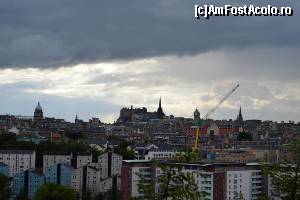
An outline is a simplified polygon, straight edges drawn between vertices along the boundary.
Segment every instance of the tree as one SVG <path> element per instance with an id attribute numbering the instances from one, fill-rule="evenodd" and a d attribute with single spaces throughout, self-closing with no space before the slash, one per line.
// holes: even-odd
<path id="1" fill-rule="evenodd" d="M 149 180 L 149 177 L 144 177 L 142 173 L 138 174 L 141 179 L 140 183 L 138 184 L 140 192 L 144 195 L 142 199 L 146 198 L 152 200 L 179 200 L 183 199 L 196 200 L 201 200 L 205 199 L 205 193 L 198 191 L 198 187 L 196 182 L 192 173 L 182 171 L 182 168 L 177 165 L 169 163 L 159 163 L 153 160 L 151 170 L 156 171 L 156 169 L 160 169 L 161 173 L 157 174 L 157 176 L 152 177 L 152 180 Z"/>
<path id="2" fill-rule="evenodd" d="M 10 196 L 10 178 L 1 174 L 0 175 L 0 200 L 8 200 Z"/>
<path id="3" fill-rule="evenodd" d="M 38 190 L 35 195 L 35 200 L 77 200 L 77 198 L 78 196 L 76 191 L 70 188 L 55 184 L 51 184 L 53 183 L 49 184 L 45 184 L 41 186 Z"/>
<path id="4" fill-rule="evenodd" d="M 121 191 L 114 189 L 112 189 L 104 193 L 100 193 L 95 196 L 94 199 L 95 200 L 121 200 L 122 198 L 122 196 Z"/>
<path id="5" fill-rule="evenodd" d="M 114 149 L 114 153 L 116 153 L 120 155 L 122 155 L 123 159 L 126 160 L 131 160 L 135 159 L 135 152 L 127 147 L 131 146 L 129 145 L 131 144 L 126 141 L 122 140 L 120 140 L 120 144 L 116 147 Z"/>
<path id="6" fill-rule="evenodd" d="M 296 141 L 289 145 L 288 149 L 290 153 L 294 156 L 293 162 L 284 161 L 275 165 L 269 166 L 267 169 L 268 174 L 271 176 L 274 182 L 276 188 L 280 194 L 282 199 L 285 200 L 296 200 L 300 199 L 300 142 Z"/>
<path id="7" fill-rule="evenodd" d="M 249 133 L 245 132 L 241 132 L 241 134 L 240 132 L 237 138 L 238 141 L 252 141 L 252 135 Z"/>

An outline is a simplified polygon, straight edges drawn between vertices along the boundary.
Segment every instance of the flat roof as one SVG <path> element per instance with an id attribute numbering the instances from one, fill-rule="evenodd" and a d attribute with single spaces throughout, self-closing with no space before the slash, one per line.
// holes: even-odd
<path id="1" fill-rule="evenodd" d="M 132 163 L 150 163 L 150 160 L 123 160 L 123 162 Z"/>
<path id="2" fill-rule="evenodd" d="M 5 154 L 31 154 L 36 152 L 33 150 L 0 150 L 0 153 Z"/>

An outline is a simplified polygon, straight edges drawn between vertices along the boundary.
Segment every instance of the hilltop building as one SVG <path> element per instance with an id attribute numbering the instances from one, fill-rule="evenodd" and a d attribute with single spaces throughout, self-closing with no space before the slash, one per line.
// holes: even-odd
<path id="1" fill-rule="evenodd" d="M 146 107 L 138 108 L 133 108 L 133 106 L 132 106 L 129 108 L 125 107 L 120 110 L 120 115 L 117 121 L 117 124 L 124 124 L 132 122 L 147 122 L 154 119 L 163 119 L 165 116 L 165 114 L 164 114 L 161 102 L 161 97 L 159 100 L 159 104 L 158 108 L 156 112 L 149 112 Z"/>
<path id="2" fill-rule="evenodd" d="M 39 101 L 38 104 L 35 109 L 34 114 L 34 122 L 40 122 L 44 119 L 43 115 L 43 111 L 41 106 Z"/>

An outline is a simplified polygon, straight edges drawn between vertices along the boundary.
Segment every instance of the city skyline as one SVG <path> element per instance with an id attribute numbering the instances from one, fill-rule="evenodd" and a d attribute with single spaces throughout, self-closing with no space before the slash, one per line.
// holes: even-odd
<path id="1" fill-rule="evenodd" d="M 231 118 L 224 118 L 220 119 L 212 117 L 208 117 L 208 119 L 219 120 L 240 120 L 238 119 L 245 120 L 257 120 L 266 121 L 283 122 L 287 122 L 300 123 L 300 121 L 286 120 L 279 121 L 270 119 L 266 119 L 250 118 L 243 119 L 244 112 L 243 111 L 242 106 L 240 106 L 236 116 Z M 44 117 L 49 118 L 63 119 L 69 122 L 76 122 L 77 118 L 79 120 L 87 121 L 95 117 L 102 121 L 104 123 L 116 123 L 120 116 L 120 114 L 116 114 L 115 116 L 117 116 L 111 121 L 106 121 L 99 117 L 102 117 L 100 116 L 92 116 L 85 118 L 79 117 L 81 116 L 77 113 L 76 112 L 75 117 L 69 119 L 67 118 L 62 118 L 55 116 L 50 116 L 44 115 Z M 7 115 L 11 115 L 19 117 L 24 117 L 31 118 L 34 120 L 36 114 L 35 113 L 37 109 L 41 111 L 42 111 L 42 119 L 43 117 L 43 113 L 45 113 L 43 108 L 40 103 L 39 101 L 35 108 L 33 113 L 28 115 L 24 115 L 16 113 L 0 113 L 0 115 L 6 114 Z M 149 110 L 146 106 L 142 106 L 138 107 L 132 105 L 127 107 L 125 106 L 121 108 L 120 107 L 119 113 L 123 109 L 130 109 L 130 107 L 134 109 L 141 109 L 145 108 L 149 112 L 157 112 L 157 110 Z M 190 116 L 175 116 L 171 113 L 165 116 L 167 116 L 182 117 L 191 119 L 195 117 L 194 114 L 195 110 L 199 112 L 198 107 L 192 112 L 194 113 Z M 158 107 L 156 108 L 162 108 L 163 110 L 163 106 L 161 104 L 161 98 L 160 96 Z M 201 114 L 200 112 L 200 116 L 203 120 L 204 119 L 204 115 L 203 113 Z M 211 116 L 215 113 L 213 112 L 208 116 Z M 219 109 L 219 106 L 215 108 Z"/>
<path id="2" fill-rule="evenodd" d="M 105 2 L 93 1 L 83 4 L 77 1 L 70 4 L 66 1 L 37 2 L 32 0 L 21 3 L 3 2 L 0 6 L 0 21 L 2 32 L 0 36 L 0 79 L 1 100 L 0 105 L 0 113 L 30 115 L 38 100 L 44 105 L 46 115 L 72 120 L 77 112 L 84 120 L 96 116 L 107 122 L 114 122 L 121 107 L 133 105 L 137 107 L 146 106 L 150 110 L 156 110 L 159 96 L 163 98 L 164 111 L 169 115 L 191 117 L 196 106 L 203 115 L 231 88 L 239 81 L 241 88 L 223 104 L 211 118 L 224 119 L 235 118 L 239 105 L 243 107 L 246 119 L 255 119 L 283 121 L 291 120 L 300 121 L 300 82 L 298 77 L 300 73 L 300 53 L 298 11 L 291 17 L 222 17 L 205 20 L 195 20 L 193 14 L 194 2 L 172 1 L 151 2 L 143 1 L 131 1 L 121 6 L 115 2 Z M 291 6 L 296 11 L 300 6 L 300 2 L 288 2 L 283 6 Z M 225 1 L 217 1 L 215 5 L 223 5 Z M 284 4 L 280 2 L 271 2 L 276 6 Z M 265 4 L 260 1 L 255 1 L 256 5 Z"/>

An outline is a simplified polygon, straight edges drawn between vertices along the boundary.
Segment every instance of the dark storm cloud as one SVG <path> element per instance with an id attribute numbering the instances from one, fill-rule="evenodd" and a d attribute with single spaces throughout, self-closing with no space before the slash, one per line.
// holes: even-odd
<path id="1" fill-rule="evenodd" d="M 167 55 L 190 55 L 225 48 L 242 49 L 251 46 L 299 47 L 299 23 L 297 17 L 297 11 L 300 7 L 298 1 L 256 1 L 260 4 L 294 6 L 295 17 L 220 17 L 209 20 L 194 20 L 194 4 L 213 3 L 217 5 L 232 4 L 249 4 L 249 1 L 204 1 L 182 0 L 129 0 L 125 1 L 105 0 L 76 1 L 72 0 L 53 0 L 49 1 L 33 0 L 5 0 L 0 2 L 0 67 L 4 68 L 19 67 L 49 67 L 101 61 L 131 59 Z"/>

